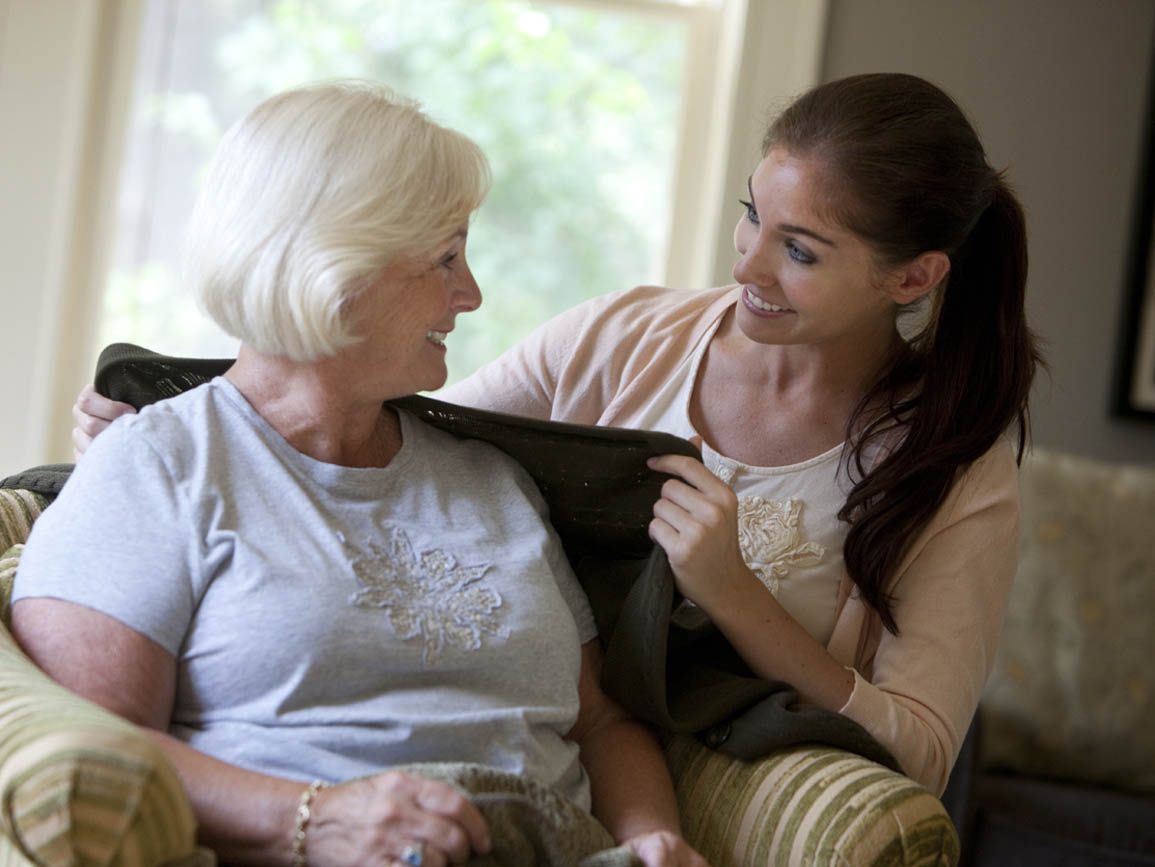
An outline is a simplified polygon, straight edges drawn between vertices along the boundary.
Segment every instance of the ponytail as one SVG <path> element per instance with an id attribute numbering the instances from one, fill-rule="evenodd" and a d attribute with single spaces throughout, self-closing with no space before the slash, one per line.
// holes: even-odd
<path id="1" fill-rule="evenodd" d="M 987 452 L 1009 426 L 1017 424 L 1019 461 L 1029 435 L 1028 396 L 1039 357 L 1025 318 L 1027 255 L 1025 222 L 1021 206 L 1001 178 L 996 176 L 990 202 L 959 249 L 952 256 L 948 281 L 939 294 L 927 327 L 905 350 L 865 397 L 852 417 L 848 435 L 854 443 L 853 459 L 861 472 L 865 446 L 899 427 L 903 441 L 854 487 L 838 517 L 851 523 L 844 550 L 845 562 L 865 601 L 875 609 L 890 632 L 897 632 L 890 597 L 884 589 L 911 544 L 945 500 L 960 471 Z M 886 406 L 886 413 L 863 425 L 868 408 Z"/>
<path id="2" fill-rule="evenodd" d="M 974 129 L 954 100 L 927 80 L 901 73 L 870 73 L 826 82 L 803 95 L 774 120 L 763 141 L 763 154 L 776 147 L 816 160 L 826 169 L 820 195 L 830 218 L 868 243 L 884 266 L 901 266 L 930 250 L 948 253 L 952 264 L 945 284 L 937 289 L 926 326 L 898 349 L 853 412 L 847 426 L 847 466 L 856 482 L 838 517 L 850 524 L 843 554 L 848 573 L 889 631 L 898 633 L 888 590 L 907 551 L 945 501 L 957 478 L 1013 425 L 1017 425 L 1019 460 L 1029 435 L 1028 397 L 1039 356 L 1025 317 L 1027 246 L 1023 211 L 1001 176 L 992 170 Z M 867 471 L 867 448 L 898 443 Z"/>

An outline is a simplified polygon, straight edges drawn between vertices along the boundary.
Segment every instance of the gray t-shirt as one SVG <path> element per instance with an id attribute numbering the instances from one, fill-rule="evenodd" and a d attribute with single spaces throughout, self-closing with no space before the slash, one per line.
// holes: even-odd
<path id="1" fill-rule="evenodd" d="M 400 412 L 403 446 L 387 468 L 355 469 L 315 461 L 292 448 L 225 379 L 220 379 L 118 421 L 96 440 L 53 506 L 37 521 L 19 567 L 13 598 L 52 596 L 95 608 L 153 639 L 175 657 L 179 671 L 170 732 L 203 752 L 243 767 L 295 779 L 345 780 L 411 761 L 471 761 L 538 778 L 588 809 L 590 796 L 576 745 L 562 738 L 577 720 L 580 645 L 596 635 L 590 608 L 546 519 L 544 502 L 529 476 L 512 460 L 487 444 L 457 439 Z"/>

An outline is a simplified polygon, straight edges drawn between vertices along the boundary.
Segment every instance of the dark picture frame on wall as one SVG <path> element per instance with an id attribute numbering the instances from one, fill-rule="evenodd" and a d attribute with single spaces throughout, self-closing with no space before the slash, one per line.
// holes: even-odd
<path id="1" fill-rule="evenodd" d="M 1119 351 L 1112 410 L 1116 416 L 1155 420 L 1155 152 L 1155 57 L 1152 57 L 1148 87 L 1147 110 L 1141 145 L 1135 216 L 1120 332 Z"/>

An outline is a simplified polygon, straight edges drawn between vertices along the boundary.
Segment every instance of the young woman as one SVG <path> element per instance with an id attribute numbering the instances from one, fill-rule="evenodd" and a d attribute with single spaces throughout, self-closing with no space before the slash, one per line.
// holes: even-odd
<path id="1" fill-rule="evenodd" d="M 736 230 L 736 286 L 690 291 L 643 287 L 594 299 L 546 324 L 496 361 L 438 396 L 448 400 L 556 420 L 658 429 L 701 440 L 705 463 L 668 455 L 654 465 L 676 475 L 655 507 L 651 536 L 667 550 L 682 593 L 720 628 L 757 673 L 792 683 L 806 699 L 854 718 L 891 751 L 908 775 L 941 793 L 990 671 L 1016 559 L 1018 502 L 1016 457 L 1028 434 L 1027 399 L 1039 356 L 1023 314 L 1027 258 L 1023 212 L 959 107 L 936 86 L 908 74 L 869 74 L 823 84 L 798 99 L 768 129 Z M 77 447 L 123 409 L 85 392 L 75 406 Z"/>
<path id="2" fill-rule="evenodd" d="M 804 698 L 857 720 L 894 754 L 909 775 L 941 793 L 992 665 L 1017 552 L 1017 471 L 1011 429 L 1021 452 L 1027 431 L 1027 400 L 1038 356 L 1023 314 L 1027 258 L 1023 212 L 957 105 L 937 87 L 910 75 L 875 73 L 827 83 L 798 99 L 768 129 L 735 232 L 737 286 L 701 291 L 642 288 L 593 300 L 549 323 L 497 361 L 439 396 L 449 400 L 561 420 L 658 429 L 701 439 L 706 466 L 680 456 L 659 459 L 654 466 L 677 475 L 656 505 L 651 534 L 669 555 L 681 591 L 712 619 L 758 674 L 794 684 Z M 925 318 L 902 337 L 899 316 L 912 308 Z"/>

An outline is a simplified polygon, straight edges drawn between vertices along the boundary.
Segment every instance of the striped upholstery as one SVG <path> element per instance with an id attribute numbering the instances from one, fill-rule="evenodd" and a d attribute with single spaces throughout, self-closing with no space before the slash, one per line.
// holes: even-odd
<path id="1" fill-rule="evenodd" d="M 45 498 L 29 491 L 0 489 L 0 552 L 6 551 L 14 545 L 25 541 L 35 519 L 47 505 Z"/>
<path id="2" fill-rule="evenodd" d="M 10 615 L 9 603 L 17 566 L 19 562 L 20 555 L 24 547 L 23 544 L 16 544 L 0 553 L 0 600 L 3 606 L 0 612 L 4 627 L 10 626 L 9 613 Z"/>
<path id="3" fill-rule="evenodd" d="M 17 649 L 6 629 L 0 626 L 0 867 L 29 864 L 25 854 L 36 856 L 34 863 L 56 865 L 153 865 L 168 862 L 165 867 L 209 867 L 216 862 L 211 852 L 193 848 L 194 825 L 191 809 L 177 779 L 152 743 L 129 725 L 54 685 Z M 685 738 L 673 738 L 666 747 L 687 837 L 715 867 L 786 865 L 830 865 L 834 867 L 955 866 L 959 856 L 958 838 L 941 803 L 923 787 L 860 756 L 825 747 L 795 747 L 753 764 L 727 758 Z M 0 546 L 22 541 L 44 502 L 25 492 L 0 491 Z M 5 614 L 20 547 L 0 560 L 0 608 Z"/>
<path id="4" fill-rule="evenodd" d="M 863 757 L 829 747 L 805 746 L 788 749 L 756 762 L 744 762 L 714 752 L 687 738 L 675 738 L 665 746 L 687 838 L 715 867 L 749 867 L 771 865 L 838 865 L 842 867 L 897 867 L 901 865 L 949 867 L 958 863 L 960 842 L 942 803 L 924 787 Z"/>
<path id="5" fill-rule="evenodd" d="M 126 867 L 210 867 L 216 863 L 211 851 L 195 847 L 195 824 L 190 805 L 177 776 L 157 746 L 132 725 L 55 684 L 22 653 L 5 626 L 0 626 L 0 867 L 15 865 L 122 865 Z M 0 544 L 22 541 L 46 502 L 32 493 L 0 490 Z M 7 619 L 11 587 L 22 546 L 17 544 L 0 555 L 0 608 Z"/>

